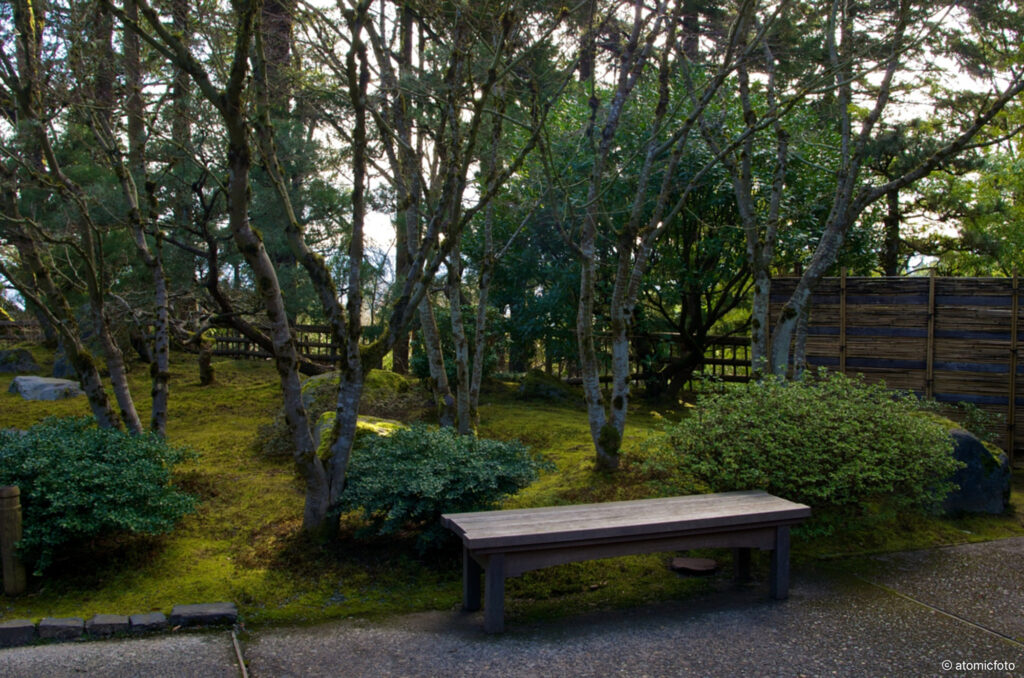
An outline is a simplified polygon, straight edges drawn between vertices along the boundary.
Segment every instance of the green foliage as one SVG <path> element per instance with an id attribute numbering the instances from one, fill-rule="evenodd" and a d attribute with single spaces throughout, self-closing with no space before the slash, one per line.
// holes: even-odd
<path id="1" fill-rule="evenodd" d="M 457 365 L 455 353 L 455 342 L 452 329 L 450 309 L 443 307 L 436 307 L 434 311 L 440 338 L 446 375 L 450 384 L 455 388 L 457 381 Z M 487 348 L 484 353 L 483 374 L 485 378 L 491 376 L 497 364 L 497 355 L 493 344 L 503 339 L 499 318 L 491 309 L 487 333 Z M 410 360 L 410 370 L 412 375 L 423 380 L 430 378 L 429 360 L 424 346 L 421 332 L 416 332 L 413 337 Z M 465 304 L 462 308 L 464 326 L 467 338 L 472 344 L 476 325 L 476 308 Z M 471 370 L 473 356 L 471 351 L 469 366 Z"/>
<path id="2" fill-rule="evenodd" d="M 854 530 L 903 513 L 930 513 L 953 487 L 949 479 L 959 464 L 952 458 L 952 443 L 945 425 L 920 413 L 915 396 L 894 394 L 880 384 L 870 385 L 844 375 L 820 373 L 817 379 L 793 382 L 770 379 L 709 397 L 694 415 L 669 428 L 669 447 L 647 462 L 656 470 L 669 468 L 677 482 L 685 484 L 695 479 L 712 491 L 761 489 L 811 506 L 815 514 L 806 529 L 811 534 L 831 534 L 835 529 Z"/>
<path id="3" fill-rule="evenodd" d="M 62 418 L 49 417 L 25 432 L 0 431 L 0 485 L 15 485 L 20 488 L 24 527 L 19 549 L 23 557 L 35 564 L 35 574 L 42 575 L 63 548 L 107 535 L 126 532 L 141 535 L 155 535 L 169 532 L 177 520 L 195 508 L 195 498 L 171 486 L 171 471 L 174 465 L 193 455 L 184 449 L 170 447 L 165 441 L 152 434 L 133 436 L 117 430 L 98 428 L 90 417 Z"/>
<path id="4" fill-rule="evenodd" d="M 490 509 L 501 499 L 524 487 L 536 479 L 543 465 L 522 443 L 483 439 L 459 435 L 449 428 L 437 429 L 416 425 L 384 436 L 366 435 L 354 449 L 347 474 L 347 485 L 341 499 L 343 510 L 359 510 L 371 523 L 365 534 L 392 535 L 409 528 L 418 531 L 417 546 L 421 551 L 442 544 L 452 534 L 440 525 L 440 514 Z"/>
<path id="5" fill-rule="evenodd" d="M 1005 424 L 1005 416 L 1001 413 L 985 410 L 970 402 L 942 403 L 932 400 L 923 400 L 921 404 L 922 409 L 934 413 L 951 421 L 983 441 L 991 440 L 998 437 L 1000 431 Z"/>
<path id="6" fill-rule="evenodd" d="M 523 399 L 531 400 L 540 400 L 570 404 L 582 403 L 583 399 L 580 389 L 570 386 L 556 376 L 546 374 L 539 370 L 531 370 L 525 374 L 517 391 L 518 396 Z"/>

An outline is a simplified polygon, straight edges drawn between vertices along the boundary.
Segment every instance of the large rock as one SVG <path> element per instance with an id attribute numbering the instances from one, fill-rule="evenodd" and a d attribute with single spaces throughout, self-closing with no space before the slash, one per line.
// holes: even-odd
<path id="1" fill-rule="evenodd" d="M 69 380 L 32 376 L 19 376 L 14 378 L 9 388 L 10 393 L 21 395 L 25 399 L 51 401 L 76 397 L 84 394 L 77 383 Z"/>
<path id="2" fill-rule="evenodd" d="M 6 350 L 0 350 L 0 373 L 34 373 L 40 371 L 40 367 L 35 361 L 33 357 L 29 351 L 25 349 L 10 349 Z"/>
<path id="3" fill-rule="evenodd" d="M 952 481 L 960 487 L 946 498 L 943 507 L 947 514 L 974 513 L 1000 514 L 1004 511 L 1010 499 L 1010 481 L 1011 473 L 1009 460 L 1006 454 L 990 448 L 973 434 L 961 429 L 955 429 L 950 432 L 955 444 L 954 455 L 956 459 L 967 464 L 953 475 Z"/>

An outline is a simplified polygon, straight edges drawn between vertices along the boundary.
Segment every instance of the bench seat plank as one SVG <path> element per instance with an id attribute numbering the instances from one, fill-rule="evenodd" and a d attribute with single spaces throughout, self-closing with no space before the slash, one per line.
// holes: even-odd
<path id="1" fill-rule="evenodd" d="M 800 522 L 811 514 L 808 507 L 757 490 L 606 503 L 467 513 L 445 514 L 442 518 L 443 524 L 458 534 L 470 550 L 495 549 L 556 543 L 610 539 L 624 539 L 635 536 L 726 530 L 731 527 L 749 527 L 759 525 L 776 525 Z"/>

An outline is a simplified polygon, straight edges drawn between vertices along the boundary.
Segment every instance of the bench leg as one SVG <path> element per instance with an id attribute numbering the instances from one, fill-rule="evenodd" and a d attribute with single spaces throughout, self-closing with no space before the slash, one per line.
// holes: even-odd
<path id="1" fill-rule="evenodd" d="M 504 599 L 505 579 L 504 554 L 496 554 L 489 557 L 485 571 L 486 582 L 485 587 L 484 628 L 487 633 L 501 633 L 504 629 Z"/>
<path id="2" fill-rule="evenodd" d="M 771 563 L 770 586 L 772 599 L 782 600 L 788 597 L 789 577 L 789 559 L 790 541 L 789 526 L 776 528 L 775 543 Z"/>
<path id="3" fill-rule="evenodd" d="M 471 555 L 468 549 L 464 547 L 463 552 L 463 609 L 467 611 L 475 611 L 480 609 L 481 605 L 481 581 L 482 569 L 475 559 Z"/>
<path id="4" fill-rule="evenodd" d="M 745 583 L 750 581 L 751 577 L 750 573 L 751 559 L 751 548 L 747 547 L 733 548 L 734 570 L 734 581 L 738 583 Z"/>

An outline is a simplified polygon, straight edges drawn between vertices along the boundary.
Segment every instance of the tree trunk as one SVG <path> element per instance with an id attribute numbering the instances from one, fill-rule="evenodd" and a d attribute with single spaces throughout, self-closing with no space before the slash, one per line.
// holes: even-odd
<path id="1" fill-rule="evenodd" d="M 899 197 L 899 189 L 886 192 L 887 212 L 883 222 L 884 226 L 884 242 L 882 254 L 882 268 L 885 276 L 898 276 L 900 272 L 900 261 L 899 257 L 901 240 L 900 235 L 901 215 Z"/>
<path id="2" fill-rule="evenodd" d="M 469 347 L 463 319 L 461 285 L 461 257 L 460 246 L 456 244 L 449 258 L 448 277 L 448 287 L 457 379 L 456 396 L 456 413 L 457 429 L 460 434 L 467 435 L 473 433 L 470 409 L 470 386 Z"/>
<path id="3" fill-rule="evenodd" d="M 439 331 L 431 303 L 429 297 L 425 296 L 422 301 L 419 309 L 421 333 L 430 376 L 430 384 L 438 411 L 440 425 L 446 427 L 454 427 L 456 416 L 456 405 L 447 376 Z"/>
<path id="4" fill-rule="evenodd" d="M 128 88 L 127 104 L 130 174 L 125 174 L 118 158 L 113 159 L 121 171 L 121 182 L 130 206 L 129 229 L 140 257 L 148 269 L 153 282 L 155 315 L 153 351 L 154 360 L 150 363 L 152 404 L 150 430 L 162 437 L 166 436 L 170 373 L 169 362 L 170 341 L 167 280 L 163 268 L 161 239 L 158 225 L 154 230 L 156 234 L 156 254 L 151 251 L 146 240 L 145 223 L 137 187 L 148 185 L 145 162 L 145 125 L 142 95 L 142 73 L 138 35 L 131 31 L 124 31 L 125 76 Z M 138 9 L 134 0 L 128 0 L 125 5 L 126 15 L 134 21 L 138 21 Z"/>
<path id="5" fill-rule="evenodd" d="M 212 364 L 213 350 L 213 342 L 200 335 L 198 342 L 198 369 L 200 386 L 208 386 L 215 383 L 215 371 Z"/>
<path id="6" fill-rule="evenodd" d="M 89 215 L 82 202 L 81 189 L 73 184 L 61 171 L 42 122 L 42 91 L 41 54 L 45 21 L 45 7 L 38 7 L 29 2 L 21 1 L 14 4 L 14 13 L 19 84 L 22 90 L 16 101 L 20 122 L 17 132 L 19 144 L 26 154 L 24 166 L 25 171 L 47 176 L 61 193 L 69 197 L 84 221 Z M 118 428 L 117 418 L 112 411 L 95 361 L 82 342 L 78 323 L 65 297 L 54 282 L 40 249 L 41 244 L 21 226 L 18 216 L 17 196 L 5 191 L 6 211 L 13 218 L 12 230 L 19 255 L 31 272 L 33 285 L 22 285 L 19 291 L 46 314 L 61 335 L 67 357 L 75 369 L 95 417 L 101 427 Z M 96 249 L 91 239 L 91 225 L 80 223 L 82 261 L 91 303 L 99 298 L 100 305 L 92 304 L 94 314 L 99 309 L 98 328 L 105 343 L 110 339 L 102 314 L 102 297 L 97 276 L 101 275 L 95 257 Z M 94 84 L 98 90 L 109 85 L 109 71 L 102 69 Z M 109 25 L 99 20 L 92 29 L 102 37 Z M 16 279 L 4 273 L 14 284 Z"/>
<path id="7" fill-rule="evenodd" d="M 793 356 L 793 379 L 801 379 L 805 373 L 807 369 L 806 345 L 808 333 L 808 328 L 810 316 L 810 307 L 808 304 L 803 310 L 798 319 L 795 332 Z"/>

